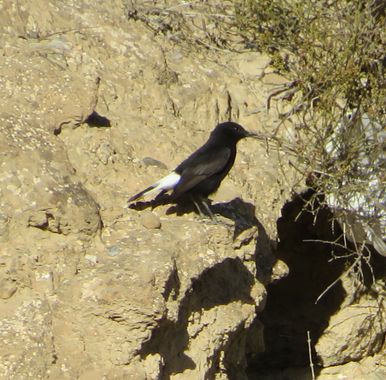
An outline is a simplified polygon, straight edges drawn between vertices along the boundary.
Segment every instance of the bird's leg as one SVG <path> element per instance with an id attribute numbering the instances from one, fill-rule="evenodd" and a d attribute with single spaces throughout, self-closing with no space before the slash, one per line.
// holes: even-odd
<path id="1" fill-rule="evenodd" d="M 201 218 L 204 218 L 205 216 L 202 212 L 201 208 L 199 206 L 199 204 L 198 204 L 193 196 L 191 196 L 191 199 L 197 210 Z"/>
<path id="2" fill-rule="evenodd" d="M 208 213 L 213 222 L 218 222 L 216 217 L 211 210 L 209 204 L 207 203 L 207 199 L 201 198 L 200 199 L 200 200 L 204 207 Z"/>
<path id="3" fill-rule="evenodd" d="M 207 202 L 207 200 L 201 197 L 198 197 L 197 199 L 204 207 L 207 212 L 207 215 L 205 215 L 202 211 L 201 207 L 200 207 L 198 202 L 197 202 L 195 197 L 191 195 L 191 199 L 195 206 L 201 218 L 207 218 L 208 215 L 214 223 L 218 223 L 218 221 L 216 217 L 211 210 Z"/>

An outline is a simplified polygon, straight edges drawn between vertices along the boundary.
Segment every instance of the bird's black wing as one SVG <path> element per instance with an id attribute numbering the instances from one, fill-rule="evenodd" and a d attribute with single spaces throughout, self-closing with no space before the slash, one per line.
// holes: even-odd
<path id="1" fill-rule="evenodd" d="M 224 170 L 228 163 L 232 153 L 231 149 L 228 147 L 216 147 L 215 149 L 211 149 L 204 151 L 198 151 L 178 166 L 175 171 L 181 175 L 181 179 L 175 188 L 173 194 L 174 196 L 178 196 L 192 189 L 201 182 L 210 177 Z"/>

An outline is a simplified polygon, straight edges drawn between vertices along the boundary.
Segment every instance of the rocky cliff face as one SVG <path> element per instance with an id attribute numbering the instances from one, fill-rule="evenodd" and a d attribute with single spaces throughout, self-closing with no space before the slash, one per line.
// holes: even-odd
<path id="1" fill-rule="evenodd" d="M 126 208 L 127 197 L 165 174 L 202 143 L 216 123 L 230 119 L 237 120 L 250 130 L 259 131 L 272 125 L 274 116 L 263 112 L 269 90 L 286 80 L 271 72 L 269 58 L 259 54 L 193 50 L 183 44 L 175 44 L 169 35 L 156 34 L 143 23 L 127 17 L 127 2 L 118 0 L 113 2 L 65 2 L 35 0 L 22 2 L 4 1 L 0 5 L 1 58 L 0 67 L 0 332 L 0 379 L 245 379 L 246 358 L 264 350 L 263 329 L 258 316 L 265 306 L 268 284 L 287 275 L 288 267 L 273 255 L 277 237 L 276 224 L 282 206 L 289 197 L 285 184 L 288 178 L 295 175 L 280 154 L 268 151 L 257 141 L 241 141 L 235 167 L 213 199 L 222 223 L 216 224 L 199 219 L 191 209 L 181 213 L 164 206 L 150 212 L 140 212 Z"/>

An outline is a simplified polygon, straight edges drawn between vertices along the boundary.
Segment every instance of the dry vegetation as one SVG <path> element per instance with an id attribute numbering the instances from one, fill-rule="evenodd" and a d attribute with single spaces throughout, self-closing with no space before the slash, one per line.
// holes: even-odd
<path id="1" fill-rule="evenodd" d="M 385 82 L 385 55 L 383 47 L 386 41 L 384 8 L 380 2 L 346 1 L 244 1 L 236 5 L 236 23 L 246 45 L 272 54 L 276 67 L 292 81 L 282 97 L 291 101 L 292 109 L 282 115 L 283 121 L 272 136 L 280 145 L 289 146 L 296 159 L 298 169 L 316 190 L 318 202 L 323 198 L 322 202 L 334 209 L 344 231 L 345 236 L 352 240 L 358 253 L 366 250 L 366 242 L 372 242 L 380 254 L 386 254 L 384 245 L 386 215 L 384 203 L 385 195 L 385 157 L 384 152 L 385 134 L 384 130 L 386 97 Z M 279 130 L 291 128 L 291 132 Z"/>
<path id="2" fill-rule="evenodd" d="M 277 69 L 286 75 L 291 81 L 288 87 L 274 93 L 291 104 L 290 110 L 282 114 L 282 119 L 274 133 L 266 136 L 269 141 L 274 142 L 279 149 L 285 149 L 291 153 L 293 162 L 307 184 L 315 190 L 314 197 L 307 199 L 306 210 L 317 216 L 321 209 L 332 209 L 332 226 L 339 222 L 339 231 L 332 241 L 322 241 L 331 251 L 333 259 L 347 260 L 347 270 L 319 296 L 318 300 L 344 276 L 348 275 L 355 281 L 357 291 L 364 282 L 364 268 L 371 274 L 373 287 L 380 298 L 386 284 L 381 280 L 375 281 L 371 245 L 382 255 L 386 256 L 385 166 L 385 108 L 386 102 L 385 69 L 386 59 L 384 48 L 386 40 L 384 4 L 375 2 L 351 1 L 300 1 L 242 1 L 236 7 L 236 23 L 247 46 L 270 53 Z"/>

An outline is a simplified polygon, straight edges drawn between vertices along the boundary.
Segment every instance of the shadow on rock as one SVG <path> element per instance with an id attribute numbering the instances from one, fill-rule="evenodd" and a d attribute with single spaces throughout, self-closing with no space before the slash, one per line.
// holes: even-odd
<path id="1" fill-rule="evenodd" d="M 87 118 L 85 121 L 90 127 L 106 128 L 111 127 L 111 124 L 109 119 L 104 116 L 99 115 L 96 111 L 93 111 Z"/>
<path id="2" fill-rule="evenodd" d="M 327 326 L 330 318 L 338 310 L 346 295 L 341 283 L 339 281 L 316 305 L 315 302 L 321 293 L 345 271 L 345 265 L 343 261 L 331 261 L 330 251 L 321 240 L 336 240 L 334 227 L 331 223 L 331 215 L 327 209 L 321 209 L 316 215 L 303 209 L 313 194 L 308 192 L 287 203 L 282 210 L 282 214 L 277 223 L 279 242 L 276 256 L 287 264 L 289 268 L 289 275 L 285 278 L 268 286 L 268 294 L 266 307 L 261 314 L 261 320 L 264 325 L 264 337 L 266 348 L 265 352 L 249 359 L 249 366 L 254 374 L 263 374 L 276 369 L 282 369 L 296 367 L 305 367 L 309 365 L 309 361 L 307 341 L 307 331 L 310 331 L 313 347 Z"/>
<path id="3" fill-rule="evenodd" d="M 233 241 L 240 240 L 240 244 L 248 243 L 248 239 L 256 238 L 255 256 L 256 268 L 256 277 L 258 281 L 265 285 L 271 282 L 272 269 L 277 259 L 273 254 L 273 247 L 277 244 L 270 239 L 263 225 L 256 217 L 255 207 L 253 204 L 246 202 L 239 198 L 236 198 L 228 203 L 219 203 L 213 206 L 213 211 L 233 221 L 235 226 L 233 233 Z M 252 234 L 244 234 L 249 231 L 257 231 Z"/>
<path id="4" fill-rule="evenodd" d="M 145 357 L 150 354 L 158 353 L 163 357 L 165 364 L 163 378 L 168 379 L 172 374 L 181 373 L 188 369 L 193 369 L 197 366 L 185 352 L 188 348 L 189 339 L 188 326 L 194 313 L 204 310 L 209 310 L 220 305 L 226 305 L 238 301 L 245 303 L 253 304 L 254 300 L 250 296 L 251 288 L 254 283 L 254 278 L 244 265 L 239 257 L 233 258 L 228 258 L 203 272 L 198 278 L 194 279 L 190 288 L 181 300 L 177 320 L 173 321 L 165 318 L 152 333 L 151 339 L 142 346 L 141 355 Z M 168 282 L 168 288 L 165 292 L 164 297 L 174 300 L 180 291 L 180 283 L 176 269 Z M 213 377 L 217 370 L 217 362 L 213 359 Z"/>

